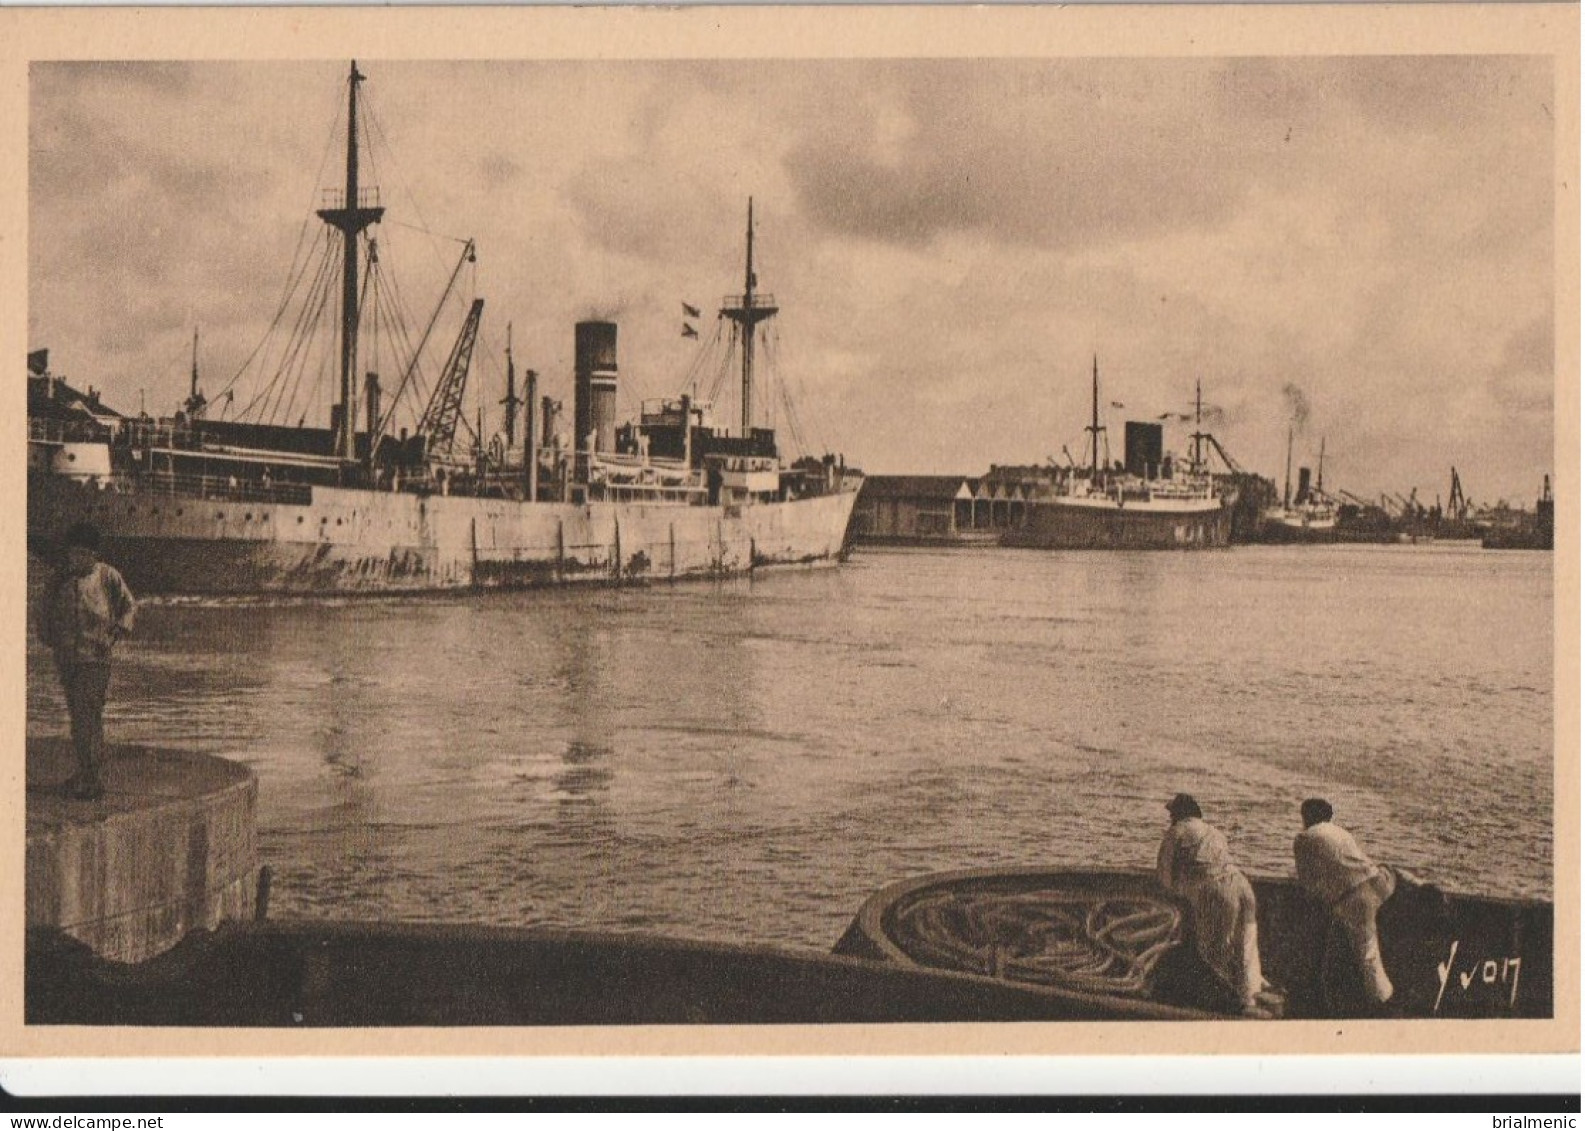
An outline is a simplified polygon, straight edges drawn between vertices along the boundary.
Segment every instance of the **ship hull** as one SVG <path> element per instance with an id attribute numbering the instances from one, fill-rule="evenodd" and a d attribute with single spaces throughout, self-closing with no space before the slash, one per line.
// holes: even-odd
<path id="1" fill-rule="evenodd" d="M 569 504 L 315 487 L 301 502 L 193 497 L 160 493 L 132 484 L 117 489 L 37 472 L 29 474 L 29 547 L 44 553 L 74 521 L 92 521 L 101 531 L 103 556 L 123 573 L 136 593 L 181 595 L 372 593 L 641 582 L 727 576 L 762 568 L 835 563 L 841 559 L 856 492 L 740 507 L 623 503 Z"/>
<path id="2" fill-rule="evenodd" d="M 1002 545 L 1046 549 L 1170 550 L 1226 547 L 1229 541 L 1231 522 L 1229 508 L 1220 504 L 1197 508 L 1177 507 L 1166 509 L 1115 505 L 1097 506 L 1052 500 L 1031 502 L 1025 527 L 1005 533 Z"/>
<path id="3" fill-rule="evenodd" d="M 1259 541 L 1271 544 L 1330 544 L 1340 540 L 1337 524 L 1299 524 L 1277 521 L 1267 521 L 1261 526 Z"/>
<path id="4" fill-rule="evenodd" d="M 1482 548 L 1500 550 L 1553 550 L 1553 544 L 1551 533 L 1531 530 L 1515 531 L 1497 531 L 1493 530 L 1480 539 Z"/>

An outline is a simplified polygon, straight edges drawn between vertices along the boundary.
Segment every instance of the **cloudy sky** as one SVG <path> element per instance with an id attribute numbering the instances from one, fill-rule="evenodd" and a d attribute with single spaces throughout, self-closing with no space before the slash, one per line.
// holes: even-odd
<path id="1" fill-rule="evenodd" d="M 1093 353 L 1118 453 L 1124 420 L 1187 410 L 1200 378 L 1223 444 L 1245 465 L 1281 480 L 1288 425 L 1296 424 L 1295 463 L 1326 443 L 1328 485 L 1358 492 L 1444 493 L 1452 464 L 1475 500 L 1530 501 L 1553 460 L 1552 67 L 1544 57 L 1312 58 L 1308 59 L 593 63 L 361 63 L 374 131 L 374 177 L 388 211 L 379 246 L 421 328 L 466 237 L 480 249 L 463 285 L 487 301 L 476 375 L 499 400 L 508 320 L 516 357 L 570 404 L 573 322 L 594 315 L 619 321 L 623 410 L 682 389 L 695 345 L 681 337 L 682 300 L 708 308 L 740 285 L 745 202 L 755 196 L 759 277 L 780 302 L 776 371 L 793 393 L 805 443 L 880 473 L 975 471 L 1083 451 Z M 338 186 L 346 63 L 252 64 L 33 64 L 30 97 L 30 348 L 50 347 L 53 368 L 128 410 L 170 411 L 186 390 L 192 331 L 201 328 L 203 384 L 211 394 L 240 370 L 274 318 L 299 242 L 317 239 L 319 190 Z"/>

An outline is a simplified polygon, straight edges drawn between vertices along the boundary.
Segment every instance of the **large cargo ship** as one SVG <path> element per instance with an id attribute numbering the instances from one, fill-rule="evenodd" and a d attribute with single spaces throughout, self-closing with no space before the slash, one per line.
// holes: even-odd
<path id="1" fill-rule="evenodd" d="M 1205 443 L 1220 449 L 1213 436 L 1201 430 L 1198 393 L 1192 454 L 1184 461 L 1163 454 L 1160 424 L 1129 422 L 1126 463 L 1109 466 L 1101 457 L 1101 438 L 1106 428 L 1100 424 L 1098 358 L 1092 370 L 1092 421 L 1089 427 L 1090 466 L 1060 468 L 1040 494 L 1027 501 L 1024 524 L 1003 534 L 1003 545 L 1050 549 L 1193 549 L 1228 545 L 1234 493 L 1211 474 L 1203 457 Z"/>
<path id="2" fill-rule="evenodd" d="M 861 477 L 831 455 L 782 462 L 774 429 L 755 425 L 755 342 L 761 326 L 779 312 L 774 297 L 757 290 L 751 200 L 743 291 L 723 300 L 715 342 L 741 367 L 741 427 L 716 427 L 710 405 L 691 395 L 644 405 L 638 422 L 617 425 L 617 325 L 601 320 L 576 325 L 573 432 L 567 445 L 554 430 L 559 404 L 537 395 L 536 374 L 526 370 L 521 398 L 508 343 L 505 432 L 488 439 L 462 408 L 484 300 L 473 299 L 446 363 L 428 379 L 432 392 L 412 429 L 396 427 L 398 403 L 426 385 L 418 360 L 437 320 L 403 359 L 400 383 L 386 405 L 377 373 L 365 373 L 358 398 L 360 314 L 381 296 L 379 254 L 365 232 L 384 217 L 376 192 L 359 183 L 359 71 L 354 63 L 348 75 L 345 186 L 316 214 L 332 231 L 319 305 L 340 274 L 339 393 L 326 428 L 265 420 L 217 418 L 198 388 L 196 341 L 192 392 L 180 411 L 167 418 L 122 415 L 52 374 L 44 350 L 29 356 L 28 538 L 31 551 L 44 553 L 73 522 L 90 521 L 101 530 L 105 554 L 139 593 L 206 594 L 381 592 L 720 576 L 777 566 L 840 561 Z M 469 240 L 451 283 L 475 254 Z"/>

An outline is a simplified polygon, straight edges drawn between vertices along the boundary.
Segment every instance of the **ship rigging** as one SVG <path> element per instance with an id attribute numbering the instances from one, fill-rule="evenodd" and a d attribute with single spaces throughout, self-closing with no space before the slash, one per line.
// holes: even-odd
<path id="1" fill-rule="evenodd" d="M 399 285 L 387 267 L 387 248 L 373 232 L 386 216 L 378 184 L 364 183 L 364 165 L 374 166 L 373 138 L 385 136 L 359 90 L 366 78 L 352 62 L 346 81 L 345 161 L 343 187 L 326 191 L 315 214 L 325 228 L 305 255 L 300 241 L 284 296 L 263 338 L 214 402 L 229 407 L 238 388 L 251 383 L 252 391 L 235 416 L 238 423 L 301 431 L 321 427 L 312 419 L 328 410 L 328 441 L 312 446 L 335 467 L 337 483 L 372 483 L 397 464 L 405 464 L 409 479 L 425 465 L 448 469 L 476 465 L 487 441 L 463 409 L 484 300 L 464 294 L 476 289 L 477 248 L 471 239 L 455 240 L 462 248 L 438 301 L 414 342 L 415 320 Z M 443 336 L 437 332 L 447 309 L 459 306 L 467 310 L 447 356 L 432 379 L 430 358 Z M 382 363 L 400 374 L 388 398 L 381 375 Z M 330 385 L 328 369 L 334 369 L 336 400 L 327 406 L 318 397 Z M 325 328 L 334 309 L 334 331 Z"/>
<path id="2" fill-rule="evenodd" d="M 364 77 L 354 61 L 347 72 L 345 169 L 341 187 L 322 200 L 317 255 L 294 253 L 290 280 L 269 329 L 230 382 L 209 400 L 198 392 L 196 336 L 191 391 L 181 411 L 164 419 L 102 412 L 44 372 L 30 377 L 29 540 L 35 548 L 51 542 L 74 521 L 91 518 L 103 527 L 107 554 L 140 593 L 381 591 L 717 576 L 777 565 L 833 563 L 845 556 L 847 524 L 861 479 L 832 455 L 783 464 L 773 428 L 760 425 L 755 351 L 779 306 L 756 279 L 751 201 L 743 291 L 722 301 L 719 320 L 738 356 L 742 402 L 738 428 L 717 427 L 691 394 L 644 409 L 635 423 L 617 424 L 617 324 L 601 320 L 576 323 L 571 439 L 563 439 L 561 401 L 541 394 L 536 370 L 525 368 L 522 397 L 508 330 L 504 436 L 486 432 L 484 390 L 469 378 L 484 338 L 484 300 L 476 295 L 476 247 L 468 238 L 420 335 L 375 230 L 389 227 L 365 140 L 384 134 L 359 93 Z M 227 420 L 244 377 L 254 389 L 235 418 Z M 333 377 L 337 396 L 329 405 L 313 398 Z M 454 336 L 441 326 L 453 309 L 464 311 Z M 381 369 L 399 374 L 387 399 Z"/>

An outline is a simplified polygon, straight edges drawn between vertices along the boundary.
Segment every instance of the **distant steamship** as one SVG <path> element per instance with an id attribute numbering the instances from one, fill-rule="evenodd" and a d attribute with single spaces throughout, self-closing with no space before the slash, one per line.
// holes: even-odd
<path id="1" fill-rule="evenodd" d="M 387 404 L 378 375 L 365 374 L 361 407 L 356 399 L 360 333 L 391 322 L 376 244 L 366 233 L 384 217 L 377 193 L 359 182 L 359 73 L 354 63 L 348 77 L 345 188 L 316 213 L 328 228 L 319 304 L 339 285 L 339 393 L 326 428 L 261 419 L 216 420 L 198 388 L 196 340 L 191 396 L 169 419 L 122 415 L 52 375 L 43 350 L 29 356 L 28 536 L 31 549 L 43 552 L 75 521 L 92 520 L 103 533 L 105 553 L 140 593 L 201 594 L 380 592 L 722 576 L 773 566 L 838 562 L 861 477 L 831 456 L 782 463 L 774 430 L 755 426 L 755 338 L 779 308 L 756 284 L 751 200 L 743 290 L 722 300 L 715 343 L 724 351 L 719 371 L 741 374 L 740 428 L 714 427 L 709 404 L 692 396 L 643 405 L 638 422 L 617 426 L 617 325 L 601 320 L 576 325 L 573 440 L 566 448 L 554 433 L 557 403 L 539 396 L 532 369 L 520 399 L 508 343 L 505 430 L 487 440 L 481 412 L 472 423 L 462 407 L 484 302 L 476 298 L 419 414 L 416 395 L 426 384 L 417 360 L 437 321 L 403 357 L 400 382 Z M 474 249 L 469 240 L 440 304 L 443 308 Z M 394 426 L 399 403 L 418 419 L 413 430 Z M 287 398 L 281 383 L 261 396 L 264 410 Z M 289 348 L 282 357 L 307 357 L 307 349 Z"/>
<path id="2" fill-rule="evenodd" d="M 1212 435 L 1202 429 L 1198 385 L 1192 453 L 1185 461 L 1163 453 L 1161 424 L 1150 422 L 1128 422 L 1125 434 L 1125 463 L 1117 467 L 1102 459 L 1098 359 L 1092 364 L 1092 422 L 1088 425 L 1090 465 L 1056 468 L 1048 483 L 1024 505 L 1024 521 L 1001 536 L 1003 545 L 1051 549 L 1198 549 L 1228 545 L 1237 490 L 1211 474 L 1204 456 L 1207 445 L 1215 450 L 1234 474 L 1241 472 Z"/>
<path id="3" fill-rule="evenodd" d="M 1265 542 L 1286 543 L 1323 543 L 1339 541 L 1340 531 L 1340 509 L 1338 503 L 1324 489 L 1325 443 L 1323 438 L 1316 478 L 1312 484 L 1309 467 L 1300 467 L 1297 491 L 1292 490 L 1293 430 L 1289 429 L 1287 447 L 1287 459 L 1282 503 L 1263 510 L 1260 540 Z"/>

